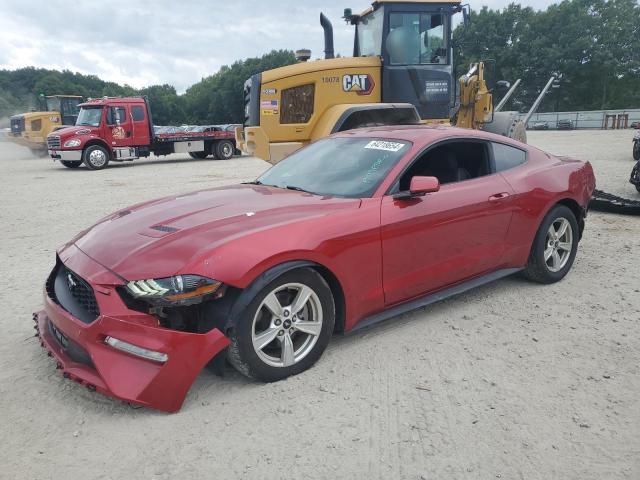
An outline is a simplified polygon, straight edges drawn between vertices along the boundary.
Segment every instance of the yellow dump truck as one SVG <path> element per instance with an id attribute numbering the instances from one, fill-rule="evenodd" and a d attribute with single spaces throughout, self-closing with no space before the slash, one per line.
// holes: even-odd
<path id="1" fill-rule="evenodd" d="M 526 139 L 525 129 L 515 112 L 494 112 L 492 91 L 494 86 L 485 81 L 485 61 L 471 65 L 467 73 L 455 81 L 453 63 L 452 17 L 462 11 L 466 23 L 469 11 L 457 0 L 375 0 L 367 10 L 357 15 L 346 9 L 344 19 L 355 27 L 353 57 L 334 58 L 332 24 L 323 14 L 319 15 L 325 38 L 325 60 L 309 61 L 310 51 L 297 51 L 299 63 L 255 74 L 244 84 L 245 106 L 244 126 L 236 130 L 236 144 L 246 153 L 275 163 L 307 143 L 335 132 L 366 126 L 426 123 L 445 123 L 467 128 L 481 128 L 522 140 Z"/>
<path id="2" fill-rule="evenodd" d="M 39 99 L 41 110 L 10 116 L 10 130 L 8 134 L 8 139 L 20 145 L 27 147 L 37 154 L 46 153 L 47 148 L 46 141 L 47 135 L 58 128 L 75 124 L 79 110 L 78 106 L 83 100 L 82 96 L 62 95 L 55 95 L 47 96 L 41 95 Z"/>

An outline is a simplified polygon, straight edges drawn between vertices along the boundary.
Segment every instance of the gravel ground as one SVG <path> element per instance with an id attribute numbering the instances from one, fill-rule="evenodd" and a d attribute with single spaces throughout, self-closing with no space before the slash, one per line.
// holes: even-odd
<path id="1" fill-rule="evenodd" d="M 62 379 L 33 336 L 31 312 L 41 307 L 41 287 L 53 264 L 55 248 L 104 215 L 120 207 L 162 195 L 252 179 L 268 165 L 253 158 L 237 158 L 228 162 L 187 160 L 176 156 L 117 165 L 101 172 L 65 169 L 49 160 L 31 158 L 27 150 L 0 141 L 0 239 L 1 249 L 0 304 L 0 478 L 25 479 L 311 478 L 422 479 L 640 479 L 640 267 L 640 218 L 591 213 L 573 270 L 564 281 L 547 287 L 514 278 L 505 279 L 353 335 L 335 338 L 318 364 L 306 373 L 274 384 L 253 383 L 231 370 L 223 379 L 204 371 L 195 382 L 180 413 L 169 415 L 146 409 L 135 409 Z M 530 132 L 530 142 L 553 153 L 574 155 L 592 161 L 601 189 L 638 199 L 638 195 L 627 181 L 631 167 L 631 132 L 582 131 L 578 132 Z"/>

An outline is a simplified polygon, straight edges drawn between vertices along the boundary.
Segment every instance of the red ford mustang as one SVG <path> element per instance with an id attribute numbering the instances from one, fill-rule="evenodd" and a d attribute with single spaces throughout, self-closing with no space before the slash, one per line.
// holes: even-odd
<path id="1" fill-rule="evenodd" d="M 562 280 L 574 261 L 595 179 L 589 163 L 552 156 L 532 147 L 487 133 L 452 128 L 411 126 L 364 129 L 341 133 L 312 144 L 288 157 L 252 183 L 209 189 L 161 199 L 123 209 L 99 221 L 58 250 L 56 264 L 45 285 L 45 309 L 33 315 L 42 342 L 64 374 L 90 388 L 127 401 L 171 412 L 179 410 L 194 379 L 205 365 L 219 366 L 226 359 L 244 375 L 270 382 L 304 371 L 318 360 L 334 332 L 347 332 L 517 272 L 541 284 Z"/>

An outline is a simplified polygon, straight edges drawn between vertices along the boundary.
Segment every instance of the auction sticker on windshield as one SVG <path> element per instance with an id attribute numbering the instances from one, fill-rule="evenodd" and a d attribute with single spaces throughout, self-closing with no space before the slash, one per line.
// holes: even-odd
<path id="1" fill-rule="evenodd" d="M 368 143 L 364 148 L 369 149 L 382 150 L 387 151 L 396 152 L 403 148 L 404 143 L 391 142 L 387 141 L 373 140 Z"/>
<path id="2" fill-rule="evenodd" d="M 404 143 L 390 142 L 386 142 L 382 140 L 372 140 L 363 147 L 365 148 L 369 148 L 373 150 L 384 150 L 388 152 L 396 152 L 406 145 Z"/>

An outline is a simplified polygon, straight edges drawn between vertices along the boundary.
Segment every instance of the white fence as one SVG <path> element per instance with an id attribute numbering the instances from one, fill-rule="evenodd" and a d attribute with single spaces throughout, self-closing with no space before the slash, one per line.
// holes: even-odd
<path id="1" fill-rule="evenodd" d="M 626 110 L 604 110 L 592 111 L 535 113 L 531 118 L 529 122 L 529 129 L 536 122 L 547 122 L 549 129 L 555 129 L 558 121 L 565 120 L 571 121 L 574 129 L 600 129 L 604 128 L 605 122 L 605 117 L 608 115 L 615 116 L 616 122 L 611 118 L 608 119 L 608 129 L 617 124 L 617 120 L 622 115 L 628 115 L 628 127 L 633 122 L 640 121 L 640 109 L 628 109 Z M 527 114 L 520 114 L 522 120 Z M 625 127 L 623 120 L 621 128 Z"/>

